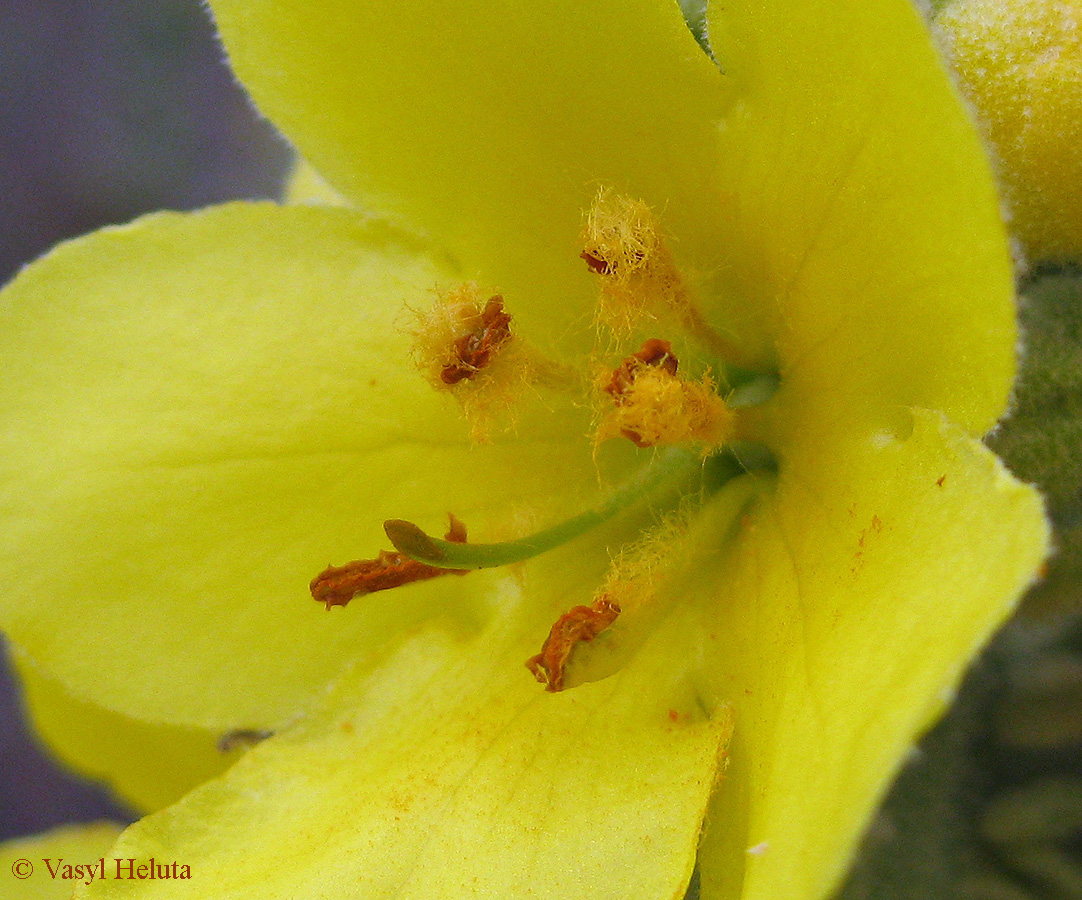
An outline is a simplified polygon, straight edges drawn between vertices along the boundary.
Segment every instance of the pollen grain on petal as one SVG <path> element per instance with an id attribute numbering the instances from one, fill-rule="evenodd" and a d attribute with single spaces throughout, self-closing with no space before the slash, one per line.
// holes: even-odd
<path id="1" fill-rule="evenodd" d="M 401 553 L 393 551 L 381 551 L 376 558 L 352 561 L 342 566 L 330 566 L 310 582 L 310 591 L 314 599 L 325 604 L 328 611 L 334 606 L 346 606 L 354 597 L 390 589 L 448 574 L 464 575 L 468 570 L 439 568 L 415 561 Z M 450 524 L 446 539 L 460 543 L 466 542 L 466 527 L 454 514 L 449 514 Z"/>
<path id="2" fill-rule="evenodd" d="M 620 607 L 605 594 L 588 606 L 577 606 L 560 616 L 554 624 L 542 646 L 541 652 L 526 661 L 526 666 L 540 683 L 545 684 L 548 691 L 557 692 L 563 690 L 565 670 L 574 648 L 580 643 L 591 641 L 612 624 L 620 614 Z"/>

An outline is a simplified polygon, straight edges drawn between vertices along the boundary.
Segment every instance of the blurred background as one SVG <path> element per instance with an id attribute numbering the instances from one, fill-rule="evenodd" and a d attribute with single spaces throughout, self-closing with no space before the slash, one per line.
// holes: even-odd
<path id="1" fill-rule="evenodd" d="M 1051 388 L 1024 373 L 1013 427 L 1004 428 L 990 441 L 1022 478 L 1038 481 L 1050 496 L 1062 554 L 1051 563 L 1049 580 L 1028 598 L 1021 613 L 977 663 L 951 714 L 917 748 L 866 837 L 864 850 L 841 896 L 845 900 L 946 900 L 1082 900 L 1082 531 L 1082 452 L 1069 451 L 1060 469 L 1062 485 L 1044 480 L 1049 467 L 1027 456 L 1033 437 L 1061 412 L 1070 411 L 1068 449 L 1082 445 L 1082 381 L 1058 379 Z M 290 161 L 290 149 L 252 109 L 224 65 L 208 19 L 196 0 L 0 0 L 0 284 L 59 240 L 159 209 L 190 209 L 234 198 L 276 197 Z M 0 840 L 43 830 L 63 822 L 132 817 L 98 788 L 64 772 L 43 755 L 23 725 L 18 692 L 5 663 L 0 664 Z M 1054 355 L 1082 346 L 1082 278 L 1064 267 L 1030 271 L 1021 285 L 1029 348 Z M 696 0 L 681 0 L 693 12 Z"/>
<path id="2" fill-rule="evenodd" d="M 156 209 L 189 209 L 233 198 L 275 196 L 288 158 L 287 146 L 253 112 L 222 61 L 208 18 L 195 0 L 0 0 L 0 282 L 6 281 L 20 264 L 40 254 L 56 241 Z"/>
<path id="3" fill-rule="evenodd" d="M 232 199 L 276 196 L 290 160 L 290 149 L 269 124 L 258 117 L 225 65 L 206 12 L 193 0 L 0 0 L 0 285 L 8 281 L 19 268 L 61 240 L 160 209 L 185 210 Z M 130 816 L 101 791 L 58 769 L 38 748 L 23 726 L 17 691 L 4 655 L 0 669 L 0 840 L 45 829 L 63 822 Z"/>

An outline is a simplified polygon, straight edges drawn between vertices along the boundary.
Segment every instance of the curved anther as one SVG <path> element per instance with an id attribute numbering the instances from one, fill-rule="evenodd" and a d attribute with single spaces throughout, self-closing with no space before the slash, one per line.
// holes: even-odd
<path id="1" fill-rule="evenodd" d="M 330 566 L 310 582 L 310 590 L 314 599 L 325 604 L 327 611 L 333 606 L 344 606 L 356 596 L 382 591 L 447 574 L 466 574 L 465 570 L 425 565 L 399 552 L 381 551 L 375 559 L 356 560 L 341 566 Z M 453 515 L 449 513 L 450 524 L 447 536 L 447 542 L 464 543 L 467 537 L 465 525 Z"/>
<path id="2" fill-rule="evenodd" d="M 555 692 L 562 691 L 566 666 L 574 649 L 579 643 L 591 641 L 612 624 L 620 614 L 620 607 L 605 595 L 594 601 L 591 606 L 577 606 L 560 616 L 554 624 L 542 646 L 541 652 L 527 660 L 525 664 L 539 682 L 546 685 L 546 691 Z"/>

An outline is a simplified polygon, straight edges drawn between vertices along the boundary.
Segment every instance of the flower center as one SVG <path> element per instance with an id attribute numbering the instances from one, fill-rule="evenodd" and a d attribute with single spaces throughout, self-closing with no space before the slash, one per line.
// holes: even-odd
<path id="1" fill-rule="evenodd" d="M 733 400 L 728 374 L 747 367 L 741 353 L 706 324 L 648 206 L 603 190 L 585 220 L 581 258 L 601 282 L 594 325 L 613 342 L 626 344 L 636 333 L 653 332 L 636 351 L 592 377 L 547 359 L 513 331 L 513 317 L 500 294 L 485 294 L 474 284 L 461 285 L 416 318 L 416 364 L 436 389 L 449 392 L 461 403 L 475 440 L 488 440 L 496 415 L 512 410 L 524 387 L 557 386 L 593 395 L 598 423 L 593 434 L 594 453 L 608 440 L 626 439 L 639 448 L 657 448 L 648 464 L 596 506 L 533 534 L 500 543 L 469 543 L 464 525 L 452 515 L 450 531 L 440 540 L 406 520 L 388 520 L 383 527 L 395 550 L 326 570 L 311 582 L 311 593 L 328 608 L 345 605 L 354 597 L 444 575 L 523 562 L 579 538 L 628 509 L 669 504 L 682 487 L 694 483 L 700 501 L 744 470 L 731 448 L 747 436 L 746 399 L 728 404 L 719 391 L 719 382 Z M 645 570 L 642 565 L 617 565 L 590 605 L 576 605 L 556 619 L 539 652 L 525 663 L 549 691 L 563 690 L 567 666 L 577 645 L 593 640 L 616 623 L 627 601 L 638 602 L 645 592 L 632 584 Z M 721 364 L 721 372 L 703 371 L 697 379 L 687 377 L 666 333 L 691 339 Z M 658 546 L 675 538 L 670 526 L 645 541 L 640 557 L 658 559 Z M 775 383 L 764 377 L 741 389 L 744 398 L 766 399 Z"/>

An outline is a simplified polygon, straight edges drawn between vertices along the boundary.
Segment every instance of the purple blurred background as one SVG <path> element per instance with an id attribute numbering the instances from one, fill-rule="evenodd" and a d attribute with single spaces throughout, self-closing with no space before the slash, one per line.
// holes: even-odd
<path id="1" fill-rule="evenodd" d="M 0 284 L 57 241 L 158 209 L 189 209 L 237 198 L 276 196 L 289 163 L 290 150 L 270 125 L 258 118 L 222 61 L 209 19 L 196 0 L 0 0 Z M 0 839 L 42 830 L 66 821 L 129 816 L 99 790 L 60 770 L 41 753 L 23 726 L 17 691 L 4 661 L 0 664 Z"/>

